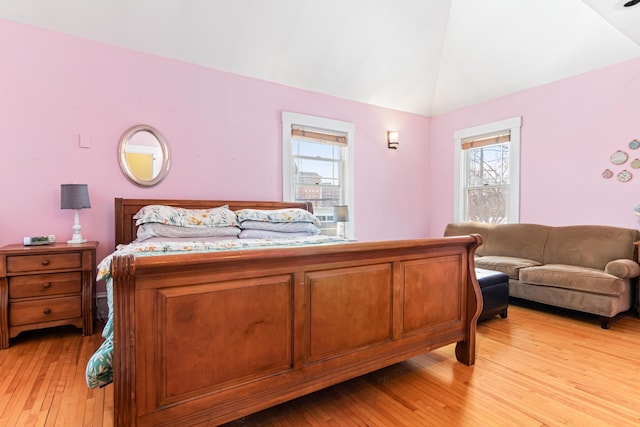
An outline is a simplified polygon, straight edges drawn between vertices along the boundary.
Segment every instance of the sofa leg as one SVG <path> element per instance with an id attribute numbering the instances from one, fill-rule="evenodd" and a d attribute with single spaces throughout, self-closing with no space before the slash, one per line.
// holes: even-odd
<path id="1" fill-rule="evenodd" d="M 500 317 L 504 319 L 507 318 L 507 314 L 508 308 L 504 308 L 500 313 Z"/>
<path id="2" fill-rule="evenodd" d="M 610 317 L 603 316 L 599 316 L 600 324 L 602 329 L 610 329 L 611 323 L 612 318 Z"/>

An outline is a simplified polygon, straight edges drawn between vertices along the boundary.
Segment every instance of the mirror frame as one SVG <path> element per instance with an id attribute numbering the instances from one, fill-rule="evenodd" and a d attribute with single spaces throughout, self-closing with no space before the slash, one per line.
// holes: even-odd
<path id="1" fill-rule="evenodd" d="M 121 138 L 118 149 L 119 165 L 124 175 L 133 183 L 142 187 L 150 187 L 155 185 L 162 181 L 169 172 L 170 164 L 170 154 L 168 144 L 166 140 L 160 132 L 154 127 L 147 125 L 137 125 L 127 130 Z M 157 176 L 150 180 L 139 179 L 133 172 L 128 163 L 126 157 L 126 148 L 135 134 L 142 131 L 151 133 L 155 137 L 161 148 L 163 158 L 161 166 Z"/>

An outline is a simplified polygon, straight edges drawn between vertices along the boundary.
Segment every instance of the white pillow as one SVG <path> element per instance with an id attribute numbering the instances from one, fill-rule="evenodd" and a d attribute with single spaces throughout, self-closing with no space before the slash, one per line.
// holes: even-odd
<path id="1" fill-rule="evenodd" d="M 315 233 L 297 232 L 282 232 L 265 230 L 261 230 L 245 229 L 240 232 L 237 238 L 244 239 L 290 239 L 294 238 L 303 237 L 315 236 Z"/>
<path id="2" fill-rule="evenodd" d="M 246 230 L 250 229 L 255 230 L 264 230 L 284 232 L 303 232 L 307 233 L 318 234 L 321 232 L 320 228 L 309 222 L 282 222 L 278 223 L 246 220 L 241 222 L 241 228 Z"/>
<path id="3" fill-rule="evenodd" d="M 153 237 L 180 238 L 194 238 L 203 237 L 226 236 L 237 237 L 241 230 L 238 226 L 212 227 L 186 227 L 156 223 L 146 223 L 140 225 L 137 230 L 137 235 L 136 242 L 141 242 Z"/>

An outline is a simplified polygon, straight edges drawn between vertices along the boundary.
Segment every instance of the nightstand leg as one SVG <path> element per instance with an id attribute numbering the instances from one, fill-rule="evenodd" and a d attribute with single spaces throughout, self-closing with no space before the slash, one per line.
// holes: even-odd
<path id="1" fill-rule="evenodd" d="M 8 316 L 8 280 L 5 276 L 0 279 L 0 350 L 5 349 L 9 347 L 9 339 Z"/>
<path id="2" fill-rule="evenodd" d="M 83 336 L 89 336 L 93 334 L 94 314 L 94 306 L 95 302 L 94 293 L 94 289 L 92 277 L 93 272 L 88 272 L 84 271 L 82 275 L 82 284 L 83 290 L 82 295 L 83 324 Z"/>

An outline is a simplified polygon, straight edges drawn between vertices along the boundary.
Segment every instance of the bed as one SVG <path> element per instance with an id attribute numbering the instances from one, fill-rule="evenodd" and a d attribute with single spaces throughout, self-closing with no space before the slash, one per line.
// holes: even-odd
<path id="1" fill-rule="evenodd" d="M 373 242 L 345 242 L 147 256 L 113 255 L 110 265 L 112 287 L 114 417 L 116 426 L 220 424 L 453 343 L 457 360 L 469 366 L 475 363 L 476 322 L 483 305 L 473 266 L 473 253 L 482 240 L 478 235 L 443 238 Z M 146 205 L 165 205 L 195 210 L 226 205 L 232 210 L 251 209 L 272 210 L 295 208 L 313 212 L 309 203 L 119 199 L 115 200 L 116 244 L 126 244 L 136 239 L 136 213 Z"/>

